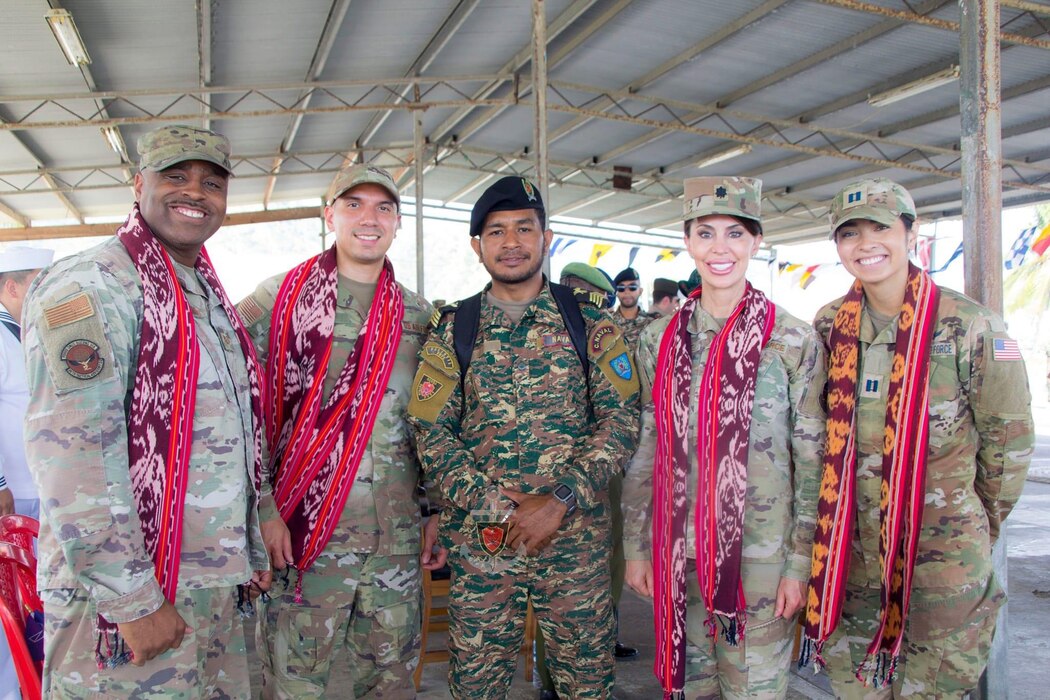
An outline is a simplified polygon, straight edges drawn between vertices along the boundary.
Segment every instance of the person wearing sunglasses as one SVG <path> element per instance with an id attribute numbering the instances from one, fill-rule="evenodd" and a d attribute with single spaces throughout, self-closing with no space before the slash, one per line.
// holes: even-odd
<path id="1" fill-rule="evenodd" d="M 638 339 L 645 326 L 660 315 L 655 313 L 643 311 L 638 304 L 644 290 L 637 272 L 633 267 L 627 267 L 616 275 L 614 282 L 618 304 L 612 314 L 615 322 L 620 328 L 623 333 L 628 346 L 633 352 L 637 345 Z"/>

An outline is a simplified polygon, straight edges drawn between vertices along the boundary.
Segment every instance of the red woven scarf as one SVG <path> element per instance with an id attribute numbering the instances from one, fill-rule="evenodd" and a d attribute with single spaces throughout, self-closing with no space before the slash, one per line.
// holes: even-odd
<path id="1" fill-rule="evenodd" d="M 338 281 L 334 247 L 294 268 L 283 281 L 275 301 L 266 372 L 267 397 L 266 420 L 276 503 L 291 532 L 294 558 L 300 573 L 296 596 L 301 592 L 301 577 L 327 545 L 341 514 L 369 439 L 396 357 L 404 314 L 403 298 L 389 261 L 385 261 L 369 314 L 329 399 L 321 403 L 332 346 Z"/>
<path id="2" fill-rule="evenodd" d="M 928 385 L 931 343 L 937 320 L 939 290 L 928 274 L 911 264 L 898 326 L 890 382 L 888 389 L 883 452 L 880 515 L 881 604 L 878 629 L 856 674 L 859 680 L 877 687 L 892 683 L 902 643 L 923 512 L 928 441 Z M 806 642 L 799 665 L 804 665 L 815 655 L 818 666 L 822 666 L 821 648 L 838 624 L 844 601 L 856 505 L 855 476 L 856 467 L 855 410 L 859 361 L 859 335 L 864 296 L 862 284 L 856 281 L 836 314 L 830 338 L 827 434 L 806 613 Z"/>
<path id="3" fill-rule="evenodd" d="M 695 528 L 697 573 L 712 637 L 719 623 L 724 640 L 733 645 L 744 636 L 746 603 L 740 577 L 744 504 L 752 408 L 760 356 L 775 323 L 775 306 L 759 291 L 747 284 L 743 298 L 710 345 L 699 388 L 697 450 L 698 484 Z M 653 494 L 653 548 L 655 625 L 657 642 L 655 671 L 667 698 L 684 691 L 686 632 L 686 530 L 689 507 L 686 491 L 689 470 L 688 439 L 692 340 L 687 328 L 695 308 L 699 305 L 702 289 L 693 292 L 664 332 L 659 350 L 653 392 L 657 434 Z"/>
<path id="4" fill-rule="evenodd" d="M 144 543 L 155 564 L 156 577 L 167 601 L 174 601 L 178 582 L 184 509 L 193 437 L 193 424 L 200 357 L 194 318 L 176 275 L 174 265 L 142 217 L 137 204 L 116 234 L 128 253 L 140 278 L 143 292 L 143 314 L 132 402 L 128 420 L 129 467 L 132 491 L 141 523 Z M 220 301 L 240 341 L 247 368 L 254 430 L 254 477 L 257 490 L 261 473 L 262 404 L 256 356 L 250 339 L 219 280 L 203 247 L 194 267 Z M 131 659 L 116 633 L 117 627 L 100 616 L 97 660 L 101 666 L 117 666 Z"/>

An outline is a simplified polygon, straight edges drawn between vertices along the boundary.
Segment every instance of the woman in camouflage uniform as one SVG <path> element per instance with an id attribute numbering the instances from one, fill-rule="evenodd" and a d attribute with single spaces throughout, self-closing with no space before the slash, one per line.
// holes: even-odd
<path id="1" fill-rule="evenodd" d="M 808 576 L 825 421 L 820 399 L 826 379 L 823 346 L 813 329 L 768 301 L 744 278 L 749 260 L 761 244 L 760 180 L 704 177 L 685 181 L 685 244 L 703 281 L 675 316 L 654 321 L 642 334 L 637 353 L 643 391 L 642 442 L 628 469 L 623 496 L 628 583 L 641 594 L 654 597 L 657 634 L 656 672 L 666 693 L 691 698 L 785 697 L 795 615 L 803 606 L 804 583 Z"/>
<path id="2" fill-rule="evenodd" d="M 875 179 L 852 183 L 831 202 L 831 235 L 844 266 L 856 279 L 850 293 L 819 310 L 814 324 L 829 350 L 828 437 L 814 544 L 803 662 L 811 655 L 827 667 L 836 696 L 844 698 L 961 698 L 974 688 L 987 661 L 996 615 L 1006 596 L 992 570 L 991 547 L 1004 520 L 1020 494 L 1032 450 L 1033 428 L 1026 374 L 1017 343 L 1006 335 L 1003 319 L 959 293 L 936 287 L 929 275 L 908 261 L 915 239 L 915 207 L 909 192 L 891 180 Z"/>

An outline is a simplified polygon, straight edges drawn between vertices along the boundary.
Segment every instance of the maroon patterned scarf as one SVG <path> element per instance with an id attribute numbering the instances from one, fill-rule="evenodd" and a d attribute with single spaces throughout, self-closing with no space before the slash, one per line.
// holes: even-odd
<path id="1" fill-rule="evenodd" d="M 881 598 L 878 629 L 856 674 L 859 680 L 880 687 L 892 683 L 903 640 L 924 503 L 929 434 L 929 371 L 932 340 L 937 322 L 939 290 L 928 273 L 911 264 L 897 328 L 893 361 L 887 395 L 880 506 L 880 534 Z M 817 666 L 823 666 L 822 647 L 839 622 L 845 598 L 856 506 L 856 441 L 855 411 L 859 366 L 859 337 L 864 298 L 863 285 L 856 281 L 835 316 L 829 342 L 827 434 L 806 612 L 806 639 L 799 662 L 802 667 L 815 657 Z"/>
<path id="2" fill-rule="evenodd" d="M 292 269 L 283 282 L 275 300 L 266 371 L 267 397 L 266 417 L 276 504 L 291 532 L 294 558 L 299 572 L 295 599 L 301 600 L 301 577 L 325 548 L 334 530 L 354 481 L 394 365 L 404 317 L 404 303 L 389 261 L 385 261 L 368 317 L 330 397 L 322 404 L 323 391 L 332 347 L 338 280 L 334 247 Z"/>
<path id="3" fill-rule="evenodd" d="M 192 311 L 179 284 L 172 261 L 150 229 L 136 205 L 116 234 L 128 253 L 140 278 L 143 292 L 143 317 L 131 409 L 128 419 L 129 466 L 132 491 L 141 524 L 145 546 L 154 561 L 156 577 L 166 599 L 174 602 L 178 582 L 184 509 L 192 445 L 193 423 L 200 357 Z M 195 267 L 217 297 L 239 338 L 247 366 L 254 431 L 254 480 L 258 489 L 261 472 L 262 399 L 255 353 L 250 339 L 216 275 L 206 251 L 202 248 Z M 95 655 L 100 667 L 117 666 L 132 659 L 117 633 L 117 625 L 99 616 L 99 637 Z"/>
<path id="4" fill-rule="evenodd" d="M 716 619 L 724 639 L 733 646 L 745 635 L 746 605 L 740 576 L 744 505 L 751 416 L 761 351 L 769 339 L 775 320 L 775 305 L 748 283 L 741 301 L 710 345 L 699 388 L 697 450 L 698 484 L 695 530 L 697 572 L 711 635 L 716 634 Z M 653 528 L 654 605 L 657 646 L 655 670 L 667 698 L 683 693 L 685 683 L 687 518 L 689 507 L 686 491 L 690 466 L 688 440 L 692 340 L 687 327 L 701 299 L 702 287 L 693 292 L 664 332 L 659 352 L 653 390 L 657 440 L 654 463 Z"/>

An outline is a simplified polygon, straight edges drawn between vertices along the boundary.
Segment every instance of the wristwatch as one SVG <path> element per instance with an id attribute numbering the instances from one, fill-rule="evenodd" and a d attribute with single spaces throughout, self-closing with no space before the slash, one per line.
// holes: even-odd
<path id="1" fill-rule="evenodd" d="M 553 497 L 565 505 L 567 509 L 565 517 L 571 516 L 577 510 L 577 499 L 575 494 L 569 486 L 558 483 L 552 493 Z"/>

